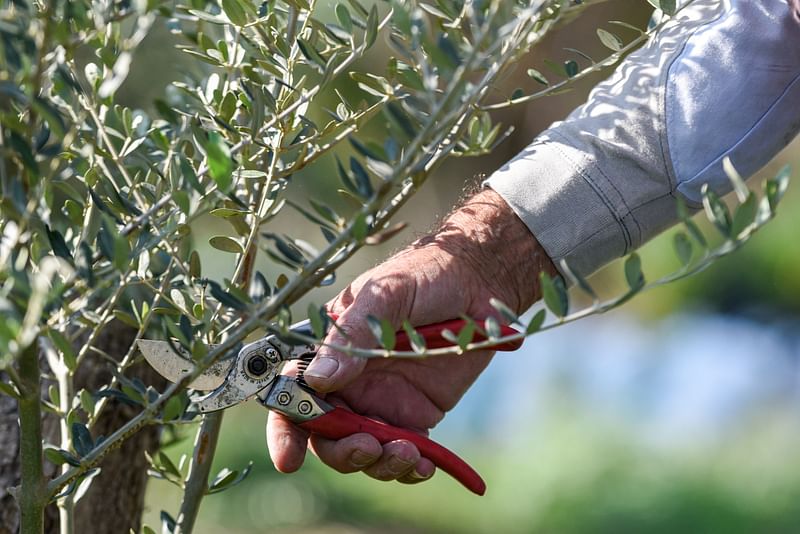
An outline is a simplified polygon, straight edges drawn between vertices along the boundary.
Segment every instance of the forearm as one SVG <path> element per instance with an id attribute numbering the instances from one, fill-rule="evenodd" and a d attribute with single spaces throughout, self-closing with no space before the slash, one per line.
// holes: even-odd
<path id="1" fill-rule="evenodd" d="M 518 312 L 524 311 L 540 298 L 537 273 L 544 271 L 552 275 L 556 271 L 549 257 L 525 224 L 497 192 L 486 189 L 469 198 L 446 218 L 435 233 L 415 243 L 413 247 L 434 246 L 462 260 L 469 269 L 482 275 L 482 283 L 489 287 L 506 304 Z"/>

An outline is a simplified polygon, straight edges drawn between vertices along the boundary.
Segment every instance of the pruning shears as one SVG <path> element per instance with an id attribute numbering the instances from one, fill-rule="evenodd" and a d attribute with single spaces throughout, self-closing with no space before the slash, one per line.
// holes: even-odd
<path id="1" fill-rule="evenodd" d="M 188 386 L 192 389 L 211 392 L 194 402 L 198 412 L 205 413 L 225 409 L 254 398 L 268 409 L 279 412 L 304 429 L 327 439 L 340 439 L 356 433 L 369 433 L 382 444 L 401 439 L 410 441 L 419 449 L 420 453 L 476 494 L 483 495 L 486 487 L 480 475 L 457 455 L 421 434 L 384 423 L 332 405 L 316 395 L 303 379 L 303 371 L 317 354 L 317 345 L 299 342 L 298 337 L 315 338 L 310 322 L 306 320 L 291 326 L 287 334 L 272 334 L 243 346 L 236 354 L 218 361 L 193 380 Z M 194 362 L 168 341 L 138 340 L 138 348 L 152 367 L 170 381 L 176 382 L 194 371 Z M 466 324 L 465 320 L 453 320 L 424 326 L 416 329 L 428 348 L 446 347 L 454 344 L 443 336 L 444 331 L 459 332 Z M 395 351 L 411 351 L 412 343 L 404 330 L 396 333 Z M 298 361 L 298 375 L 293 377 L 279 374 L 283 364 L 291 360 Z M 490 348 L 500 351 L 514 351 L 521 345 L 520 341 L 498 343 Z M 471 342 L 479 342 L 488 339 L 476 328 Z M 517 334 L 516 330 L 502 325 L 501 336 Z"/>

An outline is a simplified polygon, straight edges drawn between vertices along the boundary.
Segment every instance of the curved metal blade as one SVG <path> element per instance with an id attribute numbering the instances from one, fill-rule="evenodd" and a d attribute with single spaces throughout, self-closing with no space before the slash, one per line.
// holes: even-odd
<path id="1" fill-rule="evenodd" d="M 197 409 L 203 413 L 211 412 L 227 408 L 250 399 L 273 382 L 283 361 L 281 354 L 272 342 L 274 336 L 269 336 L 247 344 L 239 352 L 236 358 L 230 361 L 235 363 L 221 385 L 203 398 L 196 401 Z M 257 360 L 261 366 L 255 369 L 252 363 Z"/>
<path id="2" fill-rule="evenodd" d="M 142 339 L 137 341 L 138 348 L 153 369 L 170 381 L 175 382 L 194 371 L 195 364 L 187 353 L 181 354 L 176 353 L 170 344 L 164 341 Z M 207 369 L 188 385 L 191 389 L 204 391 L 213 390 L 221 386 L 236 360 L 235 358 L 227 358 L 217 362 Z M 207 347 L 212 350 L 214 345 Z"/>

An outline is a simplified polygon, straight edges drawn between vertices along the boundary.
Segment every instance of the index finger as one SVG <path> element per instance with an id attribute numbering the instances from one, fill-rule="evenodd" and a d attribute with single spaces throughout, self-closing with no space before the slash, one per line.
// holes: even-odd
<path id="1" fill-rule="evenodd" d="M 271 460 L 279 472 L 290 473 L 298 470 L 302 465 L 305 457 L 308 441 L 309 433 L 295 425 L 282 414 L 269 410 L 266 431 L 267 444 Z"/>

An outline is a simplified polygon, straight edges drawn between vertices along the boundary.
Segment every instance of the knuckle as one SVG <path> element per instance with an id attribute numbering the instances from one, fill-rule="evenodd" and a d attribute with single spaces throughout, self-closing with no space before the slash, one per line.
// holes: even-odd
<path id="1" fill-rule="evenodd" d="M 322 460 L 327 466 L 342 474 L 348 474 L 356 472 L 360 470 L 359 468 L 353 465 L 349 462 L 340 458 L 332 458 L 327 460 L 322 458 Z"/>
<path id="2" fill-rule="evenodd" d="M 386 481 L 394 480 L 405 476 L 412 472 L 416 463 L 416 460 L 408 458 L 402 457 L 396 454 L 392 454 L 381 458 L 381 460 L 369 468 L 364 470 L 368 475 L 379 480 Z"/>

